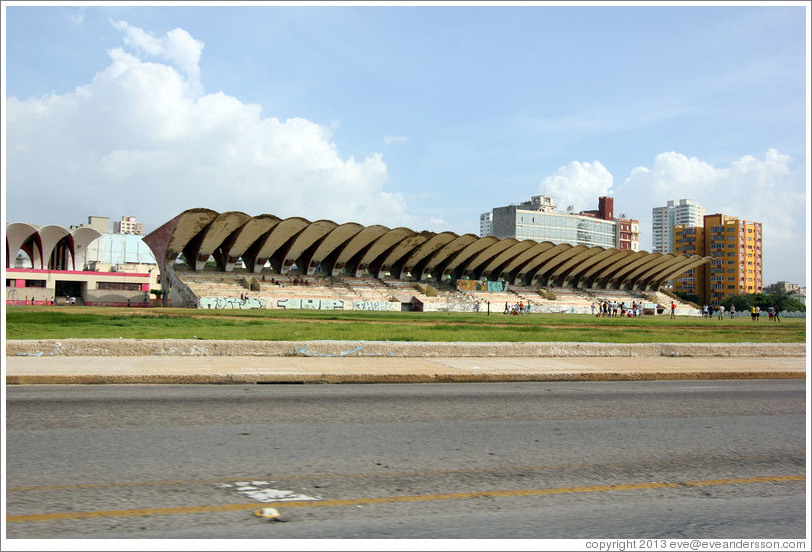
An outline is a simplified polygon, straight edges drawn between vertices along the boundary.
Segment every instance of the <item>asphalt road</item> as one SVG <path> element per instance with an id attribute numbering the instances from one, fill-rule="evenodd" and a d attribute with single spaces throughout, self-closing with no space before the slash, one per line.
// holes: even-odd
<path id="1" fill-rule="evenodd" d="M 804 538 L 806 517 L 805 381 L 787 380 L 360 385 L 7 386 L 6 527 L 8 538 L 400 539 L 423 538 L 495 539 L 692 538 Z M 275 507 L 281 515 L 272 521 L 253 513 L 263 507 Z"/>

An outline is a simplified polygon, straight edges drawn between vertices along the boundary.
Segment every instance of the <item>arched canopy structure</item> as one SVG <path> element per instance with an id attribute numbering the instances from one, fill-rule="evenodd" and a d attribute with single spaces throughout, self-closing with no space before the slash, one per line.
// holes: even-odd
<path id="1" fill-rule="evenodd" d="M 20 250 L 29 257 L 33 269 L 68 270 L 82 270 L 86 251 L 88 246 L 102 234 L 96 230 L 85 227 L 76 228 L 72 230 L 56 225 L 51 225 L 40 227 L 25 223 L 12 223 L 7 225 L 6 236 L 6 268 L 12 268 Z"/>
<path id="2" fill-rule="evenodd" d="M 653 290 L 685 271 L 708 262 L 710 257 L 688 256 L 544 242 L 466 234 L 419 232 L 404 227 L 366 226 L 356 223 L 339 224 L 326 220 L 311 222 L 301 217 L 281 218 L 267 214 L 252 217 L 240 212 L 218 213 L 208 209 L 191 209 L 180 214 L 144 238 L 155 254 L 162 271 L 176 262 L 180 252 L 184 252 L 190 269 L 199 270 L 212 255 L 221 270 L 232 271 L 237 258 L 242 257 L 249 272 L 259 273 L 268 261 L 272 270 L 281 273 L 295 270 L 303 274 L 314 274 L 317 268 L 327 275 L 383 276 L 387 274 L 399 279 L 434 280 L 469 277 L 504 281 L 511 284 L 530 284 L 634 290 Z M 31 228 L 11 225 L 6 247 L 9 251 L 30 241 L 33 256 L 66 236 L 55 231 L 47 231 L 41 247 L 31 240 Z M 78 236 L 71 236 L 72 243 L 77 243 Z"/>

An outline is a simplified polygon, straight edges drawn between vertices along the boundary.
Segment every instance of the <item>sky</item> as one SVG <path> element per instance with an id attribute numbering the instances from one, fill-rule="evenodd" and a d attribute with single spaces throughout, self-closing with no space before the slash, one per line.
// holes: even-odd
<path id="1" fill-rule="evenodd" d="M 480 214 L 542 194 L 553 196 L 560 209 L 595 210 L 601 195 L 613 196 L 616 215 L 640 220 L 640 249 L 651 251 L 651 209 L 686 197 L 705 207 L 707 214 L 721 213 L 764 224 L 764 286 L 779 281 L 807 284 L 809 263 L 809 2 L 628 4 L 584 3 L 444 4 L 427 3 L 316 5 L 248 2 L 241 5 L 3 3 L 3 188 L 5 221 L 68 226 L 87 223 L 88 216 L 135 216 L 151 231 L 190 207 L 373 225 L 478 234 Z"/>

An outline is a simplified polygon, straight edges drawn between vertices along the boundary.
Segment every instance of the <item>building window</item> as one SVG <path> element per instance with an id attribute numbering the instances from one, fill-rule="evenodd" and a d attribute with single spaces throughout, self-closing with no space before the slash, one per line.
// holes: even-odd
<path id="1" fill-rule="evenodd" d="M 141 284 L 137 283 L 109 282 L 97 282 L 97 290 L 112 290 L 135 291 L 141 291 Z"/>

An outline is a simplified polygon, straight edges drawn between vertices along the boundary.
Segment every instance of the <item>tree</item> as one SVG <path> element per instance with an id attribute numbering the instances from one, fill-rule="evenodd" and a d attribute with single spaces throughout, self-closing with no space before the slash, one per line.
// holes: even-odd
<path id="1" fill-rule="evenodd" d="M 699 305 L 701 301 L 698 295 L 693 293 L 684 292 L 678 291 L 674 291 L 673 294 L 683 301 L 688 303 L 692 303 L 696 305 Z"/>
<path id="2" fill-rule="evenodd" d="M 746 294 L 730 296 L 724 299 L 721 303 L 729 311 L 731 306 L 735 306 L 737 311 L 748 311 L 754 306 L 759 307 L 762 311 L 767 310 L 770 306 L 776 307 L 781 311 L 793 312 L 796 311 L 805 312 L 805 304 L 792 296 L 782 286 L 777 292 L 771 293 L 764 293 Z"/>
<path id="3" fill-rule="evenodd" d="M 735 306 L 736 310 L 740 312 L 744 312 L 749 311 L 754 304 L 751 295 L 733 295 L 735 296 L 730 296 L 721 301 L 721 305 L 725 306 L 726 310 L 730 311 L 731 307 Z"/>

